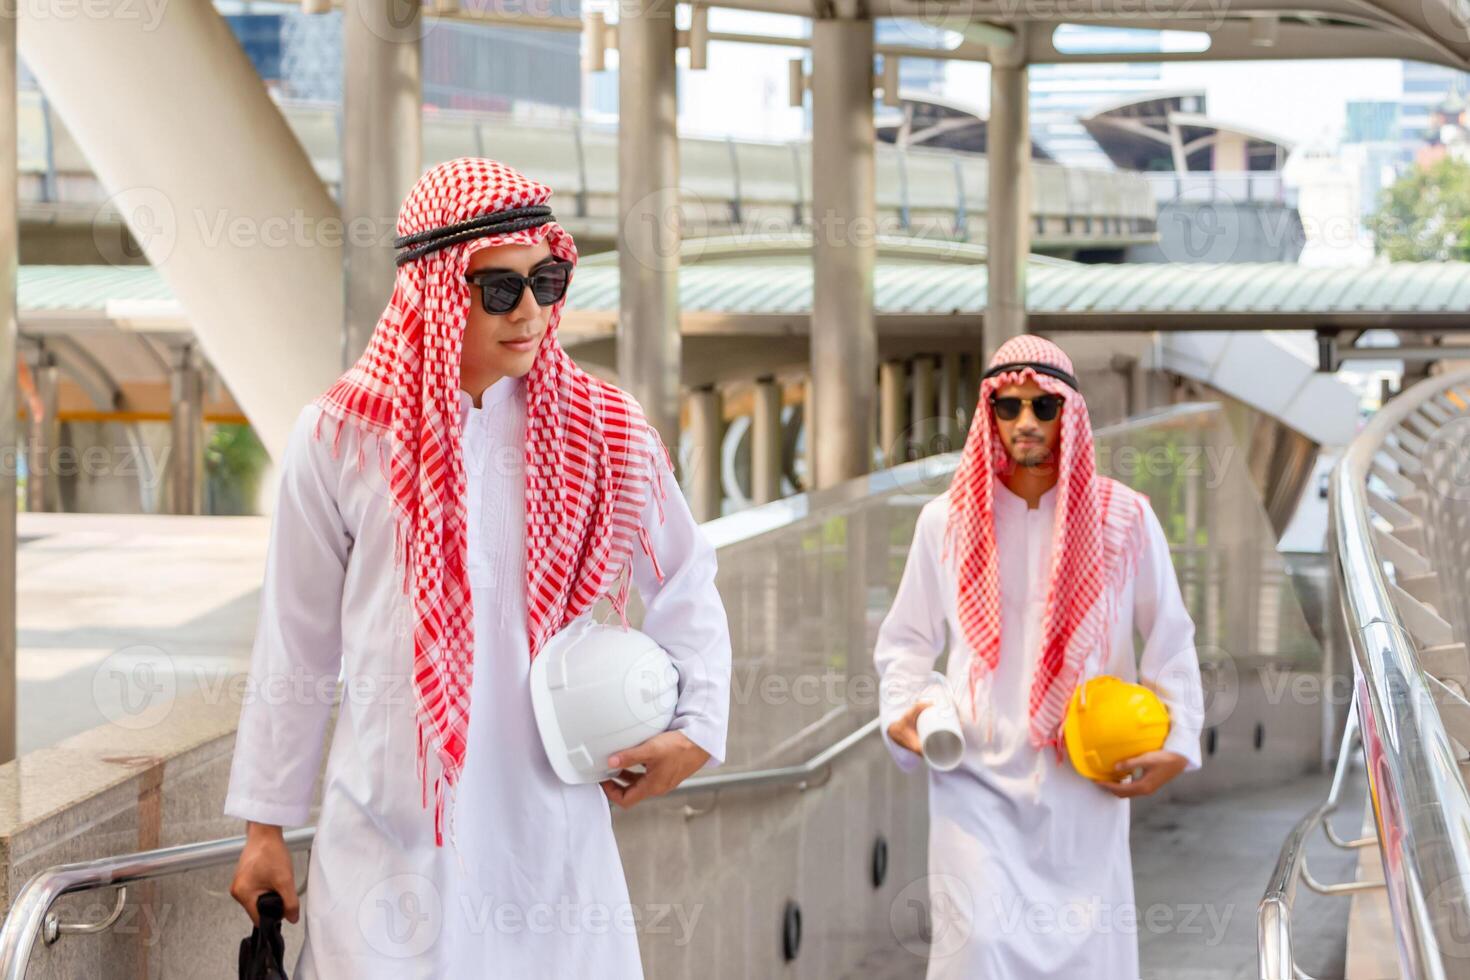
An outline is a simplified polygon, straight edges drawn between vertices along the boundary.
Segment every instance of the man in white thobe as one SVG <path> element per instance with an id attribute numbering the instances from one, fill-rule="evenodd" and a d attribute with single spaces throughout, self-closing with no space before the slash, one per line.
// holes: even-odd
<path id="1" fill-rule="evenodd" d="M 1152 793 L 1180 772 L 1199 768 L 1202 695 L 1191 621 L 1182 600 L 1162 527 L 1144 498 L 1093 471 L 1090 424 L 1069 358 L 1042 338 L 1022 335 L 1002 345 L 990 362 L 962 462 L 949 489 L 922 508 L 894 604 L 881 626 L 876 649 L 883 737 L 899 767 L 912 771 L 923 762 L 915 725 L 934 663 L 949 643 L 946 680 L 956 694 L 966 747 L 962 763 L 950 772 L 929 770 L 930 837 L 928 856 L 931 934 L 928 980 L 1136 980 L 1139 971 L 1129 838 L 1129 797 Z M 1120 783 L 1093 782 L 1061 755 L 1064 708 L 1079 683 L 1103 673 L 1150 687 L 1170 711 L 1170 728 L 1163 748 L 1120 763 Z M 1143 637 L 1142 653 L 1135 660 L 1134 630 Z"/>
<path id="2" fill-rule="evenodd" d="M 548 189 L 494 161 L 464 158 L 433 167 L 417 183 L 398 218 L 403 240 L 396 291 L 364 358 L 321 398 L 301 411 L 282 461 L 259 622 L 224 812 L 250 822 L 232 893 L 255 917 L 254 900 L 268 888 L 282 893 L 292 922 L 300 909 L 280 829 L 307 822 L 339 672 L 342 684 L 307 877 L 305 943 L 293 978 L 421 978 L 642 977 L 636 925 L 612 828 L 610 802 L 625 807 L 666 792 L 695 771 L 723 760 L 731 657 L 727 621 L 714 584 L 716 557 L 679 493 L 662 447 L 630 397 L 581 373 L 560 348 L 555 331 L 576 254 L 569 235 L 549 218 Z M 645 604 L 641 628 L 669 652 L 681 675 L 672 729 L 609 759 L 611 767 L 643 766 L 602 784 L 568 785 L 556 778 L 539 737 L 527 683 L 533 648 L 604 594 L 622 611 L 628 579 Z M 461 631 L 473 644 L 455 661 L 448 638 Z M 456 608 L 455 578 L 466 601 Z"/>

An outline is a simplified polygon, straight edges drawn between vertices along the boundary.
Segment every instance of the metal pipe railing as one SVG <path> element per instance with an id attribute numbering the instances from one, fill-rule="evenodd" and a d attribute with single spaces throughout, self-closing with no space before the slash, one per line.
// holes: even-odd
<path id="1" fill-rule="evenodd" d="M 812 776 L 859 744 L 862 740 L 878 731 L 881 719 L 875 717 L 839 740 L 801 763 L 782 767 L 691 777 L 665 795 L 672 796 L 699 792 L 799 784 L 804 787 Z"/>
<path id="2" fill-rule="evenodd" d="M 1311 876 L 1306 863 L 1306 841 L 1319 823 L 1330 842 L 1345 850 L 1377 844 L 1372 837 L 1343 842 L 1333 831 L 1329 817 L 1336 811 L 1356 744 L 1361 742 L 1355 707 L 1350 707 L 1340 744 L 1332 783 L 1327 798 L 1297 823 L 1283 844 L 1264 895 L 1258 907 L 1258 967 L 1261 980 L 1312 980 L 1295 962 L 1292 943 L 1291 918 L 1297 883 L 1302 882 L 1322 895 L 1347 894 L 1384 887 L 1382 882 L 1361 881 L 1323 884 Z"/>
<path id="3" fill-rule="evenodd" d="M 23 980 L 38 938 L 44 938 L 48 945 L 59 936 L 60 930 L 53 927 L 42 934 L 55 902 L 66 894 L 118 886 L 226 864 L 237 859 L 245 844 L 245 837 L 239 836 L 56 866 L 37 873 L 21 888 L 0 927 L 0 977 L 4 980 Z M 284 836 L 288 850 L 309 849 L 314 837 L 315 827 L 287 831 Z"/>
<path id="4" fill-rule="evenodd" d="M 1376 464 L 1390 437 L 1418 410 L 1449 389 L 1470 383 L 1470 371 L 1432 377 L 1411 387 L 1379 410 L 1349 447 L 1333 473 L 1330 497 L 1335 564 L 1355 669 L 1355 697 L 1389 901 L 1403 976 L 1433 980 L 1470 974 L 1470 888 L 1470 799 L 1456 762 L 1456 755 L 1419 662 L 1417 647 L 1396 609 L 1380 556 L 1367 491 L 1370 472 L 1381 477 L 1390 468 Z M 1416 489 L 1408 474 L 1396 473 L 1396 494 Z"/>

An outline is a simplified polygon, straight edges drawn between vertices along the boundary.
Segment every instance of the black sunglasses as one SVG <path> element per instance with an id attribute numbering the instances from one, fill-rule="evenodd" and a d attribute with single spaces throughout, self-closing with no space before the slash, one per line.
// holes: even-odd
<path id="1" fill-rule="evenodd" d="M 1065 399 L 1052 393 L 1033 398 L 1025 398 L 1010 396 L 1003 397 L 991 396 L 990 403 L 998 418 L 1007 421 L 1012 421 L 1019 417 L 1023 403 L 1029 405 L 1038 421 L 1047 422 L 1054 420 L 1058 416 Z"/>
<path id="2" fill-rule="evenodd" d="M 573 266 L 570 261 L 558 261 L 539 267 L 528 277 L 508 270 L 492 270 L 469 273 L 465 277 L 466 282 L 479 287 L 482 307 L 486 313 L 500 315 L 508 313 L 516 308 L 528 283 L 537 303 L 545 308 L 561 300 L 567 291 Z"/>

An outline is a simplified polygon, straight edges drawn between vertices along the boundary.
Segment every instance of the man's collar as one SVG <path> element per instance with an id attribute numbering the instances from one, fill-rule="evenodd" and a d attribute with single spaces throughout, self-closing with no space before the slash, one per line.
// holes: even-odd
<path id="1" fill-rule="evenodd" d="M 1009 488 L 999 474 L 992 471 L 993 488 L 992 497 L 996 509 L 1011 512 L 1023 512 L 1030 509 L 1027 500 Z M 1054 484 L 1040 496 L 1037 509 L 1047 509 L 1055 507 L 1056 493 L 1056 484 Z"/>

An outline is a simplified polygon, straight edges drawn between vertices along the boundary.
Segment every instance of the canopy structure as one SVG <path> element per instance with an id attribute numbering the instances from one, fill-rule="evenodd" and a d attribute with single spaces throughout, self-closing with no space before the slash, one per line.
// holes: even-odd
<path id="1" fill-rule="evenodd" d="M 1187 0 L 1159 0 L 1142 5 L 1132 0 L 1091 0 L 1087 4 L 1065 2 L 1030 5 L 992 0 L 871 0 L 864 2 L 813 3 L 808 0 L 724 0 L 718 6 L 783 13 L 816 19 L 857 15 L 859 6 L 870 17 L 908 18 L 960 32 L 973 47 L 997 49 L 1014 48 L 1014 57 L 1024 64 L 1059 63 L 1285 60 L 1354 58 L 1415 59 L 1470 71 L 1470 12 L 1453 0 L 1312 0 L 1303 3 L 1261 0 L 1243 6 Z M 1201 41 L 1196 50 L 1161 50 L 1144 46 L 1137 51 L 1067 51 L 1053 43 L 1054 30 L 1066 24 L 1138 29 L 1200 32 Z"/>
<path id="2" fill-rule="evenodd" d="M 1276 330 L 1357 332 L 1370 329 L 1470 330 L 1470 262 L 1402 263 L 1361 268 L 1311 268 L 1289 263 L 1194 263 L 1091 265 L 1033 255 L 1027 266 L 1031 328 L 1045 332 L 1163 332 L 1168 334 Z M 809 235 L 791 235 L 752 240 L 733 238 L 686 240 L 681 244 L 677 280 L 682 380 L 691 386 L 745 379 L 801 366 L 806 359 L 812 328 L 815 281 Z M 156 271 L 149 267 L 23 266 L 20 270 L 20 325 L 27 339 L 66 340 L 93 353 L 87 361 L 108 364 L 121 381 L 141 381 L 149 371 L 148 345 L 192 334 L 188 314 Z M 873 310 L 880 356 L 904 357 L 927 352 L 976 352 L 982 347 L 989 300 L 986 248 L 969 243 L 880 238 L 874 269 Z M 603 253 L 580 260 L 561 327 L 563 342 L 580 360 L 611 371 L 616 366 L 620 301 L 619 254 Z M 161 364 L 152 371 L 161 385 L 167 376 Z"/>

